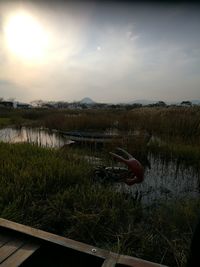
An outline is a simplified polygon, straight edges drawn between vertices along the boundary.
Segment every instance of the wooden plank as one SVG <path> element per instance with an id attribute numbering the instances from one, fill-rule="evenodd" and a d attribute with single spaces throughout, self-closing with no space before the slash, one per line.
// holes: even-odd
<path id="1" fill-rule="evenodd" d="M 10 241 L 6 243 L 5 244 L 5 245 L 0 248 L 0 263 L 2 262 L 17 250 L 22 246 L 24 242 L 21 240 L 19 240 L 15 239 Z"/>
<path id="2" fill-rule="evenodd" d="M 111 251 L 109 255 L 103 263 L 101 267 L 115 267 L 119 256 L 120 255 L 113 253 Z"/>
<path id="3" fill-rule="evenodd" d="M 112 253 L 112 257 L 117 258 L 118 258 L 117 263 L 128 267 L 128 266 L 135 267 L 168 267 L 163 265 L 162 265 L 136 258 L 128 256 L 116 254 L 103 249 L 97 248 L 87 244 L 73 240 L 53 234 L 27 226 L 10 221 L 0 218 L 0 230 L 1 232 L 1 227 L 12 230 L 43 240 L 56 244 L 60 245 L 64 247 L 69 248 L 85 253 L 104 259 L 108 259 L 103 263 L 103 267 L 108 266 L 105 264 L 112 264 L 112 259 L 109 259 L 109 257 Z"/>
<path id="4" fill-rule="evenodd" d="M 17 223 L 4 219 L 0 218 L 0 227 L 2 227 L 16 231 L 34 237 L 47 241 L 69 248 L 85 253 L 90 254 L 94 256 L 99 257 L 104 259 L 108 257 L 109 253 L 109 251 L 94 247 L 90 245 L 70 239 L 50 233 Z"/>
<path id="5" fill-rule="evenodd" d="M 31 243 L 27 243 L 22 246 L 17 250 L 9 257 L 4 261 L 0 264 L 0 267 L 15 267 L 19 266 L 29 257 L 40 247 L 38 244 Z"/>
<path id="6" fill-rule="evenodd" d="M 3 234 L 0 234 L 0 247 L 1 247 L 11 239 L 11 237 L 7 235 Z"/>

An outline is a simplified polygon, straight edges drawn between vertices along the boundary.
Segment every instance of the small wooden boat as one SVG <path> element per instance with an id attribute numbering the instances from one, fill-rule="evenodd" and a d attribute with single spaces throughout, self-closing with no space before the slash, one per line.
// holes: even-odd
<path id="1" fill-rule="evenodd" d="M 113 135 L 101 133 L 92 132 L 74 131 L 67 132 L 63 131 L 58 131 L 59 134 L 70 140 L 75 142 L 86 143 L 105 143 L 112 142 L 113 139 L 120 139 L 123 137 L 118 135 Z"/>
<path id="2" fill-rule="evenodd" d="M 0 218 L 0 267 L 14 267 L 18 266 L 27 267 L 37 267 L 41 266 L 46 267 L 63 267 L 61 266 L 80 267 L 84 266 L 103 267 L 165 267 L 162 265 L 132 257 L 118 254 L 89 245 L 63 237 L 14 222 Z"/>

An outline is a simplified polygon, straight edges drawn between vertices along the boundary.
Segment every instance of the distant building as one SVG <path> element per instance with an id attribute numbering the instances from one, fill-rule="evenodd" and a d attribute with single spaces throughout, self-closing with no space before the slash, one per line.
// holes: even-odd
<path id="1" fill-rule="evenodd" d="M 24 103 L 16 103 L 16 108 L 23 109 L 30 109 L 32 106 L 30 104 Z"/>
<path id="2" fill-rule="evenodd" d="M 11 101 L 1 101 L 0 103 L 0 107 L 7 108 L 15 108 L 15 103 Z"/>

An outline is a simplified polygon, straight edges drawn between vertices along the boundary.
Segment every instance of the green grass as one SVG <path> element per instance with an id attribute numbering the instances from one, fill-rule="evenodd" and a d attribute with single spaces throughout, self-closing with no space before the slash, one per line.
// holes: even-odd
<path id="1" fill-rule="evenodd" d="M 73 150 L 69 148 L 65 150 L 48 149 L 26 144 L 10 144 L 0 143 L 0 216 L 12 220 L 62 235 L 77 240 L 117 252 L 134 256 L 175 267 L 184 267 L 186 262 L 192 234 L 200 206 L 200 201 L 187 199 L 156 204 L 148 207 L 144 207 L 130 195 L 115 191 L 113 187 L 108 185 L 103 186 L 92 181 L 92 168 L 83 157 L 84 153 L 79 150 Z"/>
<path id="2" fill-rule="evenodd" d="M 11 119 L 9 118 L 2 118 L 4 117 L 0 118 L 0 128 L 6 127 L 7 126 L 11 124 Z"/>
<path id="3" fill-rule="evenodd" d="M 173 142 L 163 142 L 159 143 L 157 142 L 153 142 L 148 146 L 148 150 L 156 156 L 159 156 L 163 158 L 163 160 L 178 160 L 178 162 L 184 164 L 188 166 L 193 166 L 198 172 L 200 168 L 200 146 L 196 146 L 194 145 L 177 143 Z"/>
<path id="4" fill-rule="evenodd" d="M 123 110 L 86 110 L 82 111 L 72 110 L 0 110 L 0 128 L 9 125 L 22 125 L 43 126 L 51 129 L 70 130 L 76 130 L 103 131 L 109 128 L 117 128 L 123 136 L 122 141 L 115 141 L 103 147 L 101 151 L 86 149 L 82 150 L 69 148 L 59 150 L 43 148 L 26 144 L 8 144 L 0 143 L 0 216 L 9 219 L 36 227 L 117 252 L 134 256 L 175 267 L 185 267 L 191 238 L 200 207 L 200 200 L 188 199 L 173 201 L 168 200 L 164 203 L 157 203 L 148 207 L 144 206 L 132 197 L 115 191 L 112 186 L 95 184 L 92 180 L 93 167 L 84 159 L 84 154 L 99 156 L 104 156 L 105 162 L 109 162 L 108 152 L 114 150 L 117 145 L 126 149 L 138 159 L 145 162 L 148 152 L 163 158 L 163 160 L 176 160 L 187 165 L 195 167 L 198 172 L 200 168 L 200 107 L 185 108 L 181 107 L 155 108 L 146 107 L 127 111 Z M 154 141 L 147 145 L 144 136 L 145 131 L 151 133 L 162 141 Z M 128 131 L 140 130 L 140 134 L 138 138 L 128 135 Z"/>

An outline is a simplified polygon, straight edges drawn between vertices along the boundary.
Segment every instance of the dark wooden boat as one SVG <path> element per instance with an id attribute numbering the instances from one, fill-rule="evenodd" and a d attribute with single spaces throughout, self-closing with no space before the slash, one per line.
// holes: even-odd
<path id="1" fill-rule="evenodd" d="M 84 266 L 103 267 L 163 267 L 165 266 L 132 257 L 118 254 L 82 243 L 50 233 L 0 218 L 0 267 L 14 267 L 18 266 L 27 267 L 39 267 L 37 266 L 50 267 L 52 266 L 57 267 L 68 266 L 73 267 L 75 266 L 80 267 Z"/>
<path id="2" fill-rule="evenodd" d="M 84 143 L 106 143 L 110 142 L 114 139 L 121 139 L 122 137 L 123 136 L 115 135 L 111 135 L 102 133 L 92 132 L 74 131 L 67 132 L 63 131 L 58 131 L 58 133 L 66 138 L 67 138 L 72 141 Z"/>

